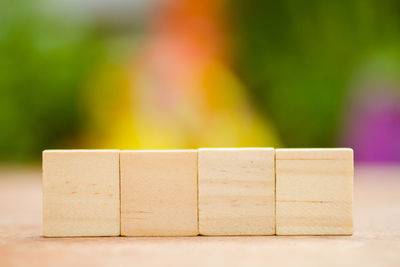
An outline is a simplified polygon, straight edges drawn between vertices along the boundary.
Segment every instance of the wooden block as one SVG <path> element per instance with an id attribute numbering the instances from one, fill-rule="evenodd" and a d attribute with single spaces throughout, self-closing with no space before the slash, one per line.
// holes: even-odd
<path id="1" fill-rule="evenodd" d="M 342 149 L 276 149 L 276 225 L 277 235 L 351 235 L 353 232 L 353 215 L 352 211 L 353 191 L 353 150 L 344 148 Z"/>
<path id="2" fill-rule="evenodd" d="M 201 235 L 275 235 L 275 194 L 274 149 L 270 148 L 239 148 L 237 149 L 199 149 L 199 231 Z"/>
<path id="3" fill-rule="evenodd" d="M 197 150 L 151 150 L 139 151 L 121 151 L 120 161 L 121 167 L 121 234 L 124 236 L 193 236 L 198 235 L 197 202 Z"/>
<path id="4" fill-rule="evenodd" d="M 120 211 L 119 188 L 119 150 L 45 150 L 43 154 L 43 235 L 48 237 L 89 236 L 118 236 L 120 233 Z"/>

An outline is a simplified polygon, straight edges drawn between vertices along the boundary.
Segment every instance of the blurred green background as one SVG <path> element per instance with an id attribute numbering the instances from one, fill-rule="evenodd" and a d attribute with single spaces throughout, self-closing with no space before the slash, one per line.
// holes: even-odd
<path id="1" fill-rule="evenodd" d="M 190 0 L 115 1 L 107 0 L 76 1 L 52 0 L 0 0 L 0 162 L 39 162 L 42 149 L 55 148 L 183 148 L 241 146 L 310 147 L 350 146 L 354 148 L 357 162 L 400 162 L 400 2 L 395 0 L 305 1 L 281 0 L 230 1 Z"/>

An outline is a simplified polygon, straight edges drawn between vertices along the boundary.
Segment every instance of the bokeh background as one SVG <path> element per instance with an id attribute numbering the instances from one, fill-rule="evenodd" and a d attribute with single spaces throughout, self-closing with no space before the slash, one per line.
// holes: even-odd
<path id="1" fill-rule="evenodd" d="M 276 147 L 354 147 L 356 162 L 400 163 L 400 2 L 396 0 L 302 0 L 256 0 L 250 1 L 230 0 L 0 0 L 0 163 L 40 163 L 42 149 L 63 148 L 166 149 L 171 148 L 271 146 Z"/>

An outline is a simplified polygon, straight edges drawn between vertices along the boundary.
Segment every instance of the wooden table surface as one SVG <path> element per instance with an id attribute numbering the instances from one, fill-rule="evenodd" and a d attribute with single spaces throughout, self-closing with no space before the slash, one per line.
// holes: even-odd
<path id="1" fill-rule="evenodd" d="M 301 237 L 267 236 L 251 237 L 197 237 L 151 238 L 106 237 L 102 238 L 41 238 L 41 170 L 16 168 L 0 170 L 0 266 L 100 266 L 116 266 L 120 265 L 139 266 L 202 266 L 206 265 L 225 266 L 305 265 L 310 266 L 350 265 L 369 266 L 400 266 L 400 166 L 356 166 L 354 196 L 355 232 L 353 236 L 322 237 L 315 236 Z"/>

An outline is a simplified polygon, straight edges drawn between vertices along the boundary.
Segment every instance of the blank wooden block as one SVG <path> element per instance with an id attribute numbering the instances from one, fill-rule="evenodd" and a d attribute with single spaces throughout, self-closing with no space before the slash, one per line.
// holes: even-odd
<path id="1" fill-rule="evenodd" d="M 270 148 L 244 148 L 242 149 L 199 149 L 199 230 L 201 235 L 275 235 L 275 192 L 274 149 Z"/>
<path id="2" fill-rule="evenodd" d="M 118 236 L 120 233 L 120 212 L 119 189 L 119 150 L 48 150 L 43 152 L 43 235 L 48 237 L 89 236 Z"/>
<path id="3" fill-rule="evenodd" d="M 197 202 L 197 150 L 149 150 L 145 151 L 121 151 L 120 161 L 121 167 L 121 234 L 124 236 L 193 236 L 198 235 Z"/>
<path id="4" fill-rule="evenodd" d="M 276 149 L 276 227 L 277 235 L 351 235 L 353 232 L 353 215 L 352 211 L 353 191 L 353 150 L 344 148 L 342 149 Z"/>

